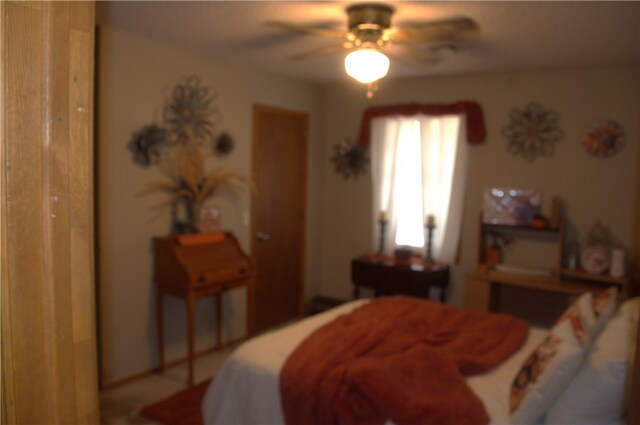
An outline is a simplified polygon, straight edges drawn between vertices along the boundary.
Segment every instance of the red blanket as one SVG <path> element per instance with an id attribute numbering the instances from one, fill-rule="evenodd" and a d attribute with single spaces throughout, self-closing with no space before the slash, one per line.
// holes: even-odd
<path id="1" fill-rule="evenodd" d="M 280 375 L 280 391 L 286 424 L 383 424 L 388 418 L 398 425 L 409 424 L 482 424 L 490 421 L 482 403 L 466 384 L 464 376 L 487 371 L 506 359 L 523 344 L 529 329 L 523 321 L 504 314 L 469 312 L 449 306 L 415 298 L 398 296 L 374 300 L 318 329 L 299 345 L 286 361 Z"/>

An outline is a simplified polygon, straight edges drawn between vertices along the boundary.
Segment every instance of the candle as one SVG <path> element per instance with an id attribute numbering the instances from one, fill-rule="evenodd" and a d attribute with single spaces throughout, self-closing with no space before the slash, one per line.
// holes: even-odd
<path id="1" fill-rule="evenodd" d="M 428 227 L 434 227 L 435 225 L 435 218 L 433 214 L 428 214 L 426 218 L 426 222 Z"/>
<path id="2" fill-rule="evenodd" d="M 380 213 L 379 220 L 381 222 L 386 222 L 387 220 L 386 212 L 385 211 L 381 211 Z"/>

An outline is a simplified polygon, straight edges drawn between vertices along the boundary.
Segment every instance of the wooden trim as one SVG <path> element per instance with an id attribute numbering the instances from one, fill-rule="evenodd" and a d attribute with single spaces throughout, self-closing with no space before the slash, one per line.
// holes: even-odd
<path id="1" fill-rule="evenodd" d="M 630 394 L 630 409 L 627 424 L 640 424 L 640 403 L 636 402 L 640 399 L 640 326 L 638 326 L 638 334 L 636 340 L 636 348 Z M 636 241 L 635 249 L 636 255 L 635 264 L 636 268 L 635 273 L 635 281 L 633 294 L 637 296 L 637 292 L 640 288 L 640 196 L 636 196 Z M 636 179 L 637 183 L 636 188 L 636 195 L 640 189 L 640 148 L 637 155 Z M 638 319 L 640 323 L 640 316 Z"/>
<path id="2" fill-rule="evenodd" d="M 8 268 L 3 266 L 0 270 L 1 287 L 0 300 L 0 321 L 2 340 L 0 355 L 1 363 L 0 370 L 1 396 L 0 423 L 16 423 L 14 376 L 13 358 L 10 349 L 12 345 L 6 342 L 13 339 L 12 331 L 10 295 L 8 281 L 9 277 Z M 4 66 L 7 62 L 5 45 L 7 41 L 7 36 L 5 32 L 6 12 L 6 2 L 0 1 L 0 111 L 0 136 L 1 140 L 0 151 L 0 197 L 1 201 L 0 206 L 0 261 L 2 265 L 8 264 L 7 226 L 6 193 L 6 141 L 6 114 L 5 89 L 7 85 L 5 79 L 6 74 Z"/>
<path id="3" fill-rule="evenodd" d="M 636 340 L 636 348 L 635 357 L 633 365 L 632 380 L 630 394 L 630 409 L 627 424 L 640 424 L 640 403 L 636 402 L 640 399 L 640 326 L 638 326 L 638 334 Z M 635 267 L 636 265 L 635 276 L 634 295 L 637 295 L 637 292 L 640 288 L 640 196 L 636 196 L 636 201 L 636 239 L 636 244 L 635 248 L 636 256 Z M 640 189 L 640 150 L 638 150 L 636 171 L 637 175 L 636 178 L 637 182 L 636 189 L 636 194 Z M 638 319 L 640 323 L 640 316 Z"/>
<path id="4" fill-rule="evenodd" d="M 250 212 L 251 218 L 249 240 L 249 244 L 250 258 L 257 272 L 256 249 L 256 241 L 255 239 L 258 231 L 256 222 L 257 212 L 257 195 L 256 168 L 257 160 L 255 155 L 257 142 L 257 130 L 256 115 L 258 110 L 256 105 L 254 105 L 252 115 L 252 135 L 251 158 L 251 180 L 254 185 L 254 189 L 251 193 L 251 201 Z M 254 294 L 251 294 L 251 305 L 247 305 L 247 309 L 251 309 L 251 321 L 248 325 L 252 332 L 255 330 L 255 312 L 256 306 L 253 304 L 254 300 Z M 254 290 L 257 283 L 257 278 L 254 282 Z"/>
<path id="5" fill-rule="evenodd" d="M 303 165 L 304 167 L 304 171 L 303 192 L 301 210 L 305 212 L 300 219 L 300 235 L 301 235 L 299 252 L 300 256 L 300 275 L 299 277 L 301 286 L 299 294 L 299 313 L 300 315 L 304 314 L 305 307 L 304 303 L 305 299 L 305 286 L 306 281 L 305 277 L 306 269 L 306 222 L 307 210 L 306 206 L 307 202 L 308 174 L 307 164 L 308 162 L 309 126 L 309 115 L 306 113 L 299 114 L 304 118 L 304 155 L 305 161 Z"/>
<path id="6" fill-rule="evenodd" d="M 629 413 L 627 423 L 630 424 L 640 424 L 640 403 L 637 402 L 640 400 L 640 324 L 637 330 L 635 357 L 633 363 L 630 367 L 633 368 L 631 376 L 632 382 L 629 397 L 630 402 L 629 405 Z M 640 317 L 639 317 L 636 323 L 640 323 Z"/>

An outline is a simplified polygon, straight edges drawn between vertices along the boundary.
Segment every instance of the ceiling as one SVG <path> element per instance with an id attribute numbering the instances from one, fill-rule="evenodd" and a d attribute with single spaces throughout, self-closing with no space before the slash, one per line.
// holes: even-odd
<path id="1" fill-rule="evenodd" d="M 396 9 L 392 22 L 396 25 L 455 16 L 466 16 L 475 19 L 481 29 L 481 39 L 461 45 L 457 52 L 441 51 L 438 63 L 430 65 L 392 60 L 389 76 L 398 77 L 467 74 L 504 71 L 545 70 L 577 67 L 610 66 L 640 63 L 640 2 L 592 1 L 585 2 L 451 1 L 432 2 L 422 1 L 387 1 Z M 290 33 L 265 25 L 267 18 L 342 29 L 346 29 L 345 7 L 355 2 L 312 1 L 142 1 L 138 2 L 109 1 L 98 3 L 97 23 L 160 40 L 231 62 L 239 63 L 278 74 L 314 82 L 334 81 L 346 78 L 343 67 L 343 53 L 299 61 L 288 59 L 289 55 L 334 44 L 334 40 L 308 35 Z"/>

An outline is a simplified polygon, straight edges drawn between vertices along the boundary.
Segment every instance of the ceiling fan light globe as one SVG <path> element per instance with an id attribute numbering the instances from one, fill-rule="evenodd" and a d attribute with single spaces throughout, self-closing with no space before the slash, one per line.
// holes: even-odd
<path id="1" fill-rule="evenodd" d="M 362 83 L 368 84 L 386 76 L 389 69 L 390 62 L 387 56 L 375 49 L 368 49 L 360 49 L 349 53 L 345 58 L 345 69 L 348 75 L 353 78 Z"/>

